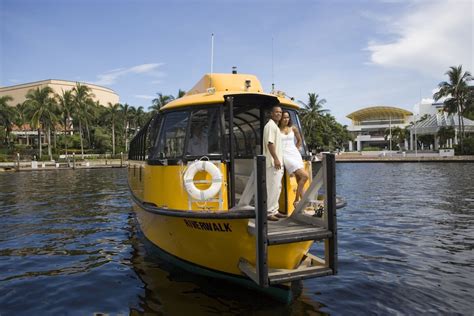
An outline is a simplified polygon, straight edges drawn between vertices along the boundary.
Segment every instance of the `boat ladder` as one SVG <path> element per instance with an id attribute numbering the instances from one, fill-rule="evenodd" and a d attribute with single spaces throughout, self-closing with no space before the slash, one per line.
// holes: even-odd
<path id="1" fill-rule="evenodd" d="M 336 207 L 335 172 L 335 158 L 333 154 L 324 154 L 323 165 L 309 187 L 294 211 L 288 218 L 275 222 L 267 223 L 266 200 L 265 162 L 265 156 L 261 155 L 255 157 L 254 166 L 256 173 L 254 178 L 256 219 L 249 222 L 248 229 L 249 233 L 256 236 L 256 266 L 243 258 L 240 259 L 239 266 L 240 271 L 262 287 L 310 278 L 337 274 L 337 230 Z M 285 244 L 311 240 L 316 241 L 324 241 L 324 258 L 318 257 L 308 252 L 297 267 L 293 269 L 273 269 L 268 267 L 268 247 L 272 245 Z M 324 210 L 321 217 L 307 214 L 308 206 L 315 204 L 319 189 L 324 186 Z"/>

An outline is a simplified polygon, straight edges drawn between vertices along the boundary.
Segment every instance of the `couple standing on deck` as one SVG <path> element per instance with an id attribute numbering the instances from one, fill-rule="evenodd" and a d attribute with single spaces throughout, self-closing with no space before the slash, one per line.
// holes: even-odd
<path id="1" fill-rule="evenodd" d="M 267 218 L 271 221 L 276 221 L 287 216 L 279 212 L 279 199 L 281 192 L 281 182 L 283 174 L 283 165 L 289 174 L 295 174 L 298 185 L 294 205 L 300 200 L 304 193 L 304 185 L 308 179 L 308 175 L 304 168 L 304 164 L 300 153 L 298 149 L 301 145 L 302 141 L 301 137 L 297 128 L 292 126 L 289 112 L 286 111 L 282 112 L 281 106 L 273 106 L 271 113 L 271 118 L 265 126 L 263 134 L 263 153 L 266 157 L 267 204 Z M 295 138 L 297 141 L 295 145 Z"/>

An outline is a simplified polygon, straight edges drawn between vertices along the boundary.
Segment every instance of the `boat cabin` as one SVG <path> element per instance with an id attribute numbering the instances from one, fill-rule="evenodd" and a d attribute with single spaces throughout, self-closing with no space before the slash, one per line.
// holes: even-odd
<path id="1" fill-rule="evenodd" d="M 289 112 L 293 123 L 301 132 L 301 125 L 298 115 L 298 106 L 281 92 L 276 94 L 265 94 L 258 79 L 254 75 L 238 74 L 207 74 L 183 97 L 167 104 L 142 128 L 131 142 L 129 154 L 129 159 L 132 163 L 130 173 L 140 169 L 138 182 L 153 182 L 146 185 L 137 185 L 135 192 L 138 196 L 143 195 L 144 200 L 166 208 L 178 210 L 230 210 L 238 205 L 253 170 L 254 156 L 262 154 L 262 142 L 263 128 L 270 118 L 270 112 L 273 106 L 278 105 Z M 183 184 L 183 177 L 187 167 L 196 161 L 209 161 L 217 167 L 222 176 L 221 186 L 215 196 L 204 199 L 194 198 Z M 296 185 L 295 179 L 285 175 L 281 201 L 285 206 L 287 212 L 293 210 L 289 202 L 294 193 L 291 187 Z M 207 172 L 197 172 L 191 180 L 199 190 L 206 191 L 215 179 Z M 306 167 L 311 173 L 306 145 L 303 139 L 302 157 L 307 160 Z"/>

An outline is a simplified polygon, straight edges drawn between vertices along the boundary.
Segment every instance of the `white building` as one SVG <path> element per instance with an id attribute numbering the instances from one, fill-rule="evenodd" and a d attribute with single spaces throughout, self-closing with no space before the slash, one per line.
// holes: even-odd
<path id="1" fill-rule="evenodd" d="M 390 141 L 385 139 L 385 130 L 392 128 L 399 127 L 403 129 L 411 123 L 412 119 L 412 112 L 399 108 L 387 106 L 374 106 L 361 109 L 345 116 L 352 120 L 352 124 L 348 128 L 349 132 L 351 132 L 355 139 L 356 147 L 355 149 L 353 142 L 349 142 L 349 152 L 354 150 L 361 151 L 367 147 L 376 147 L 380 149 L 390 148 Z M 409 146 L 406 142 L 405 147 Z"/>

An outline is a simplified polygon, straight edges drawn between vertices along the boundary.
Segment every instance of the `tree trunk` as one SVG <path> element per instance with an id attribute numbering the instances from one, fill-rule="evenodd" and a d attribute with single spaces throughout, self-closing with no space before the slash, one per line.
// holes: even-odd
<path id="1" fill-rule="evenodd" d="M 460 133 L 460 142 L 461 154 L 464 154 L 463 141 L 464 136 L 463 134 L 463 130 L 461 124 L 461 110 L 459 102 L 458 103 L 458 109 L 457 107 L 458 113 L 458 126 Z"/>
<path id="2" fill-rule="evenodd" d="M 38 128 L 38 146 L 39 154 L 39 158 L 41 161 L 42 153 L 42 147 L 41 134 L 41 130 L 42 129 Z"/>
<path id="3" fill-rule="evenodd" d="M 113 156 L 115 156 L 115 125 L 113 120 L 112 123 L 112 140 L 113 152 Z"/>
<path id="4" fill-rule="evenodd" d="M 54 147 L 56 153 L 57 147 L 57 131 L 58 130 L 54 129 Z"/>
<path id="5" fill-rule="evenodd" d="M 81 121 L 79 119 L 79 126 L 80 138 L 81 150 L 81 154 L 83 160 L 84 158 L 83 141 L 83 137 L 82 128 Z"/>
<path id="6" fill-rule="evenodd" d="M 47 135 L 48 143 L 48 153 L 50 160 L 52 160 L 52 156 L 51 139 L 51 130 L 49 125 L 48 124 L 47 131 L 48 137 Z"/>
<path id="7" fill-rule="evenodd" d="M 90 131 L 88 125 L 88 123 L 86 120 L 86 128 L 88 139 L 89 150 L 92 146 L 91 147 L 91 142 Z"/>
<path id="8" fill-rule="evenodd" d="M 128 125 L 126 120 L 125 122 L 125 127 L 124 140 L 125 152 L 127 152 L 127 135 Z"/>

